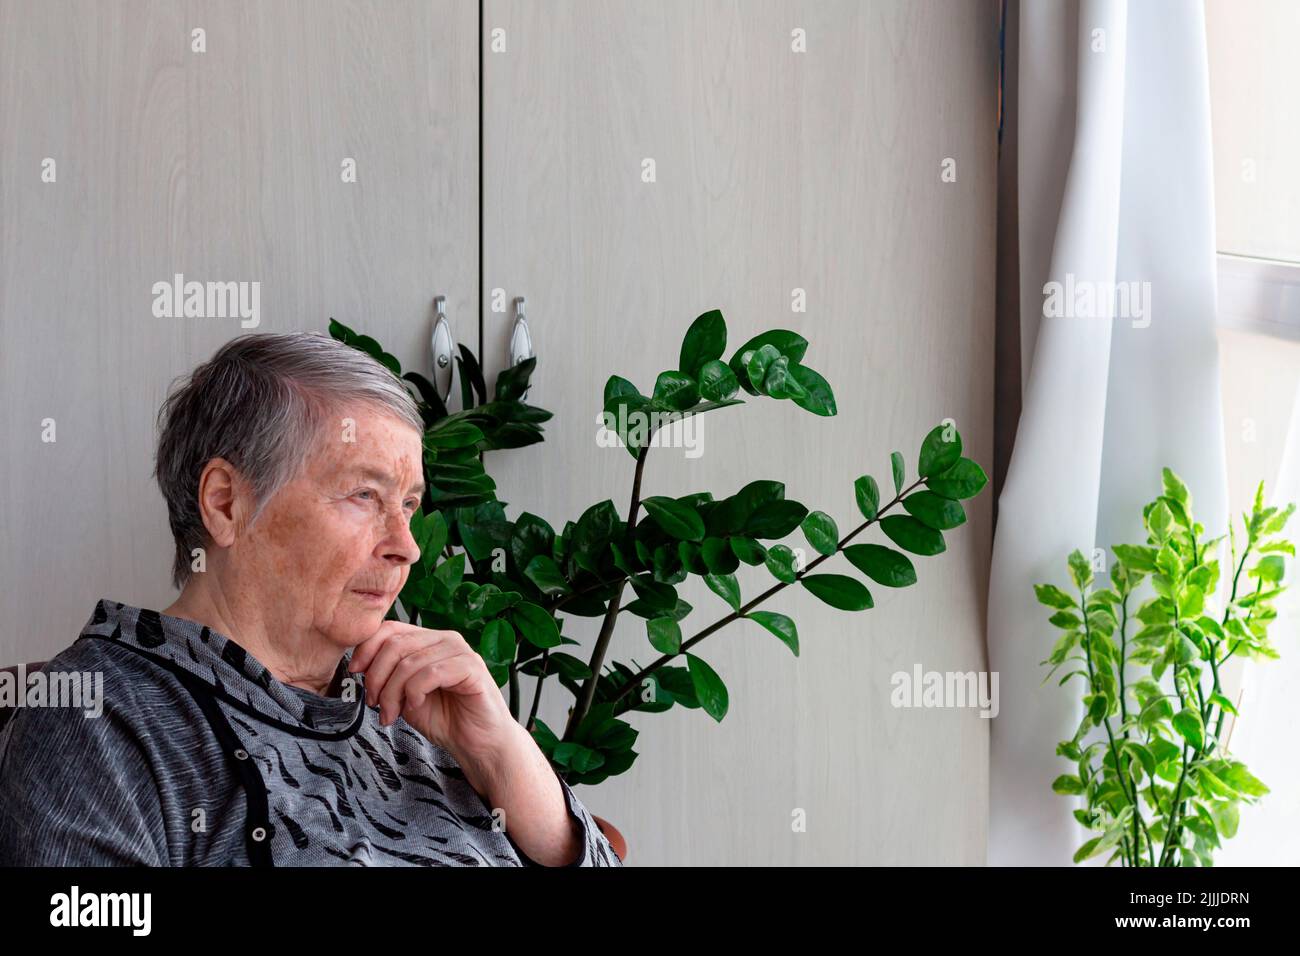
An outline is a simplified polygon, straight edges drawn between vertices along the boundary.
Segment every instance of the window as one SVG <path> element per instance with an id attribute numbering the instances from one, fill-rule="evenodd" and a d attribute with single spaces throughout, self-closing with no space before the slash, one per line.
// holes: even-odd
<path id="1" fill-rule="evenodd" d="M 1266 481 L 1266 494 L 1273 492 L 1300 394 L 1300 265 L 1300 101 L 1300 4 L 1292 0 L 1205 0 L 1213 152 L 1222 384 L 1231 514 L 1247 509 L 1259 479 Z"/>

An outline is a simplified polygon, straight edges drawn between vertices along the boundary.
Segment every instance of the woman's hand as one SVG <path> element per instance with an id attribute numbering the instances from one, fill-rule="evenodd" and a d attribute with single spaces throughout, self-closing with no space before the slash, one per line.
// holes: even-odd
<path id="1" fill-rule="evenodd" d="M 421 734 L 460 760 L 482 761 L 515 741 L 512 735 L 518 726 L 483 660 L 456 631 L 432 630 L 393 620 L 384 621 L 374 635 L 355 647 L 348 670 L 365 673 L 367 704 L 380 706 L 380 723 L 391 724 L 399 715 Z"/>

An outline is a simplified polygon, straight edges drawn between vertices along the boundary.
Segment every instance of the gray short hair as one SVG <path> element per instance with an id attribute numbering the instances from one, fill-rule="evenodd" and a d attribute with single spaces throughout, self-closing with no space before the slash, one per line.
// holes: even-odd
<path id="1" fill-rule="evenodd" d="M 423 434 L 424 426 L 415 401 L 399 378 L 368 355 L 319 332 L 241 335 L 222 346 L 211 359 L 174 383 L 158 414 L 158 440 L 154 473 L 166 502 L 176 549 L 171 580 L 181 589 L 191 576 L 192 550 L 204 547 L 208 540 L 198 503 L 199 479 L 206 464 L 216 456 L 228 460 L 250 484 L 257 502 L 254 521 L 275 492 L 296 475 L 322 435 L 324 421 L 339 407 L 357 402 L 391 414 Z"/>

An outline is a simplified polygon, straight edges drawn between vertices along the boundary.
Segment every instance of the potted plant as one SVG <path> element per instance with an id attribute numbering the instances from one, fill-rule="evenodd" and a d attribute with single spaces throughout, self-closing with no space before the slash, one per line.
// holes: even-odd
<path id="1" fill-rule="evenodd" d="M 1243 516 L 1242 549 L 1230 524 L 1230 563 L 1222 581 L 1228 596 L 1220 614 L 1212 606 L 1220 586 L 1219 550 L 1224 537 L 1204 539 L 1205 528 L 1193 518 L 1191 492 L 1169 468 L 1163 469 L 1163 493 L 1144 507 L 1145 545 L 1114 545 L 1109 587 L 1094 587 L 1094 566 L 1076 549 L 1067 560 L 1076 596 L 1050 584 L 1034 585 L 1038 600 L 1054 611 L 1049 621 L 1063 632 L 1045 664 L 1052 665 L 1048 677 L 1068 666 L 1060 686 L 1076 676 L 1082 680 L 1084 714 L 1072 739 L 1059 743 L 1056 753 L 1076 764 L 1076 772 L 1060 775 L 1051 786 L 1056 792 L 1085 799 L 1074 815 L 1083 826 L 1097 832 L 1074 853 L 1075 863 L 1109 852 L 1108 865 L 1118 860 L 1125 866 L 1212 866 L 1214 851 L 1237 832 L 1240 805 L 1254 803 L 1269 790 L 1230 754 L 1223 732 L 1225 715 L 1239 713 L 1220 684 L 1224 664 L 1233 657 L 1278 658 L 1268 639 L 1268 628 L 1277 615 L 1272 603 L 1283 591 L 1284 553 L 1294 556 L 1294 545 L 1278 536 L 1296 507 L 1264 507 L 1261 481 L 1250 513 Z M 1149 597 L 1138 597 L 1149 577 Z"/>
<path id="2" fill-rule="evenodd" d="M 622 517 L 612 500 L 599 501 L 557 530 L 543 518 L 526 512 L 509 518 L 481 461 L 483 451 L 538 443 L 550 413 L 522 401 L 537 360 L 533 357 L 499 374 L 490 401 L 479 363 L 462 344 L 457 360 L 464 409 L 451 414 L 426 378 L 407 371 L 374 340 L 330 319 L 331 335 L 372 355 L 412 388 L 425 423 L 424 462 L 427 491 L 410 528 L 422 551 L 391 614 L 422 626 L 457 630 L 484 659 L 499 686 L 506 687 L 512 713 L 523 722 L 566 783 L 595 784 L 630 769 L 638 731 L 624 719 L 629 713 L 662 713 L 676 706 L 700 709 L 719 722 L 729 709 L 726 683 L 700 654 L 701 643 L 734 621 L 752 620 L 799 655 L 797 627 L 790 616 L 758 607 L 794 583 L 835 608 L 855 612 L 873 607 L 872 595 L 859 576 L 821 570 L 836 555 L 878 586 L 898 588 L 917 582 L 911 555 L 928 556 L 945 551 L 944 534 L 967 520 L 961 501 L 978 494 L 988 480 L 981 466 L 963 455 L 961 438 L 951 421 L 936 426 L 922 440 L 912 477 L 900 452 L 891 454 L 893 497 L 884 500 L 875 478 L 862 474 L 852 486 L 862 521 L 843 535 L 830 516 L 786 497 L 781 481 L 757 478 L 721 499 L 705 491 L 675 498 L 644 493 L 643 470 L 655 431 L 674 421 L 744 403 L 739 394 L 791 401 L 818 417 L 837 414 L 831 386 L 802 361 L 809 343 L 794 331 L 769 330 L 745 342 L 724 362 L 728 330 L 719 310 L 701 314 L 685 332 L 676 368 L 659 374 L 648 396 L 617 374 L 609 378 L 602 397 L 605 423 L 632 458 L 629 503 Z M 692 575 L 699 576 L 728 609 L 687 637 L 682 622 L 694 611 L 674 587 Z M 659 655 L 645 665 L 607 659 L 615 626 L 639 617 L 648 647 Z M 542 691 L 552 677 L 574 698 L 564 728 L 552 729 L 537 717 Z M 600 618 L 599 634 L 586 658 L 571 653 L 579 642 L 562 634 L 565 616 Z M 743 596 L 735 572 L 741 563 L 766 566 L 774 583 L 753 597 Z M 817 556 L 805 564 L 782 539 L 799 529 Z M 873 525 L 894 545 L 856 541 Z M 530 702 L 522 698 L 520 675 L 536 678 Z"/>

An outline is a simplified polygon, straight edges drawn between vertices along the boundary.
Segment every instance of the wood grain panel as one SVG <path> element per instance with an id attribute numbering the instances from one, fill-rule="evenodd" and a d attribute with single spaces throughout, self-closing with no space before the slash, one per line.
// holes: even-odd
<path id="1" fill-rule="evenodd" d="M 387 0 L 383 4 L 312 0 L 277 2 L 93 2 L 3 0 L 0 4 L 0 392 L 5 444 L 0 466 L 4 526 L 0 533 L 0 662 L 47 658 L 73 640 L 100 595 L 157 608 L 170 604 L 170 540 L 163 501 L 151 479 L 155 413 L 172 378 L 185 373 L 234 335 L 302 328 L 324 329 L 331 314 L 376 336 L 407 365 L 427 365 L 432 296 L 445 293 L 457 334 L 477 343 L 477 4 L 472 0 Z M 238 318 L 154 318 L 152 285 L 178 273 L 197 281 L 260 281 L 260 326 L 244 330 Z M 45 156 L 57 160 L 57 183 L 40 181 Z M 341 163 L 349 156 L 357 162 L 357 182 L 343 183 Z M 191 52 L 191 30 L 206 30 L 206 53 Z M 41 421 L 56 420 L 56 442 L 41 442 Z"/>

